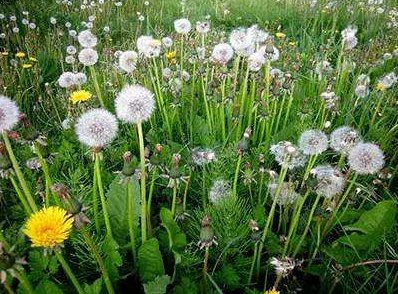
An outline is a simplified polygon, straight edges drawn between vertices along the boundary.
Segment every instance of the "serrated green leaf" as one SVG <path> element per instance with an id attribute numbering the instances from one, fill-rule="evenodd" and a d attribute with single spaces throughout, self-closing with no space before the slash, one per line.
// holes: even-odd
<path id="1" fill-rule="evenodd" d="M 141 279 L 144 283 L 150 282 L 150 281 L 154 280 L 157 276 L 161 276 L 165 274 L 165 271 L 163 263 L 162 256 L 160 251 L 158 242 L 156 238 L 152 238 L 145 241 L 141 246 L 138 251 L 138 268 Z"/>
<path id="2" fill-rule="evenodd" d="M 35 294 L 50 294 L 48 293 L 55 294 L 63 294 L 63 292 L 56 284 L 49 280 L 42 280 L 36 288 L 35 290 Z"/>
<path id="3" fill-rule="evenodd" d="M 129 242 L 128 219 L 128 208 L 127 189 L 126 185 L 120 183 L 121 177 L 122 176 L 118 176 L 112 181 L 106 194 L 107 198 L 108 210 L 113 234 L 116 241 L 121 245 L 127 244 Z M 140 201 L 138 183 L 134 179 L 133 183 L 134 199 L 135 200 L 134 207 L 134 216 L 133 225 L 135 229 L 134 231 L 138 233 L 138 228 L 140 212 Z"/>
<path id="4" fill-rule="evenodd" d="M 86 294 L 100 294 L 102 289 L 102 278 L 98 278 L 94 283 L 90 285 L 88 284 L 84 284 L 84 290 Z"/>
<path id="5" fill-rule="evenodd" d="M 156 279 L 148 283 L 144 284 L 144 288 L 145 294 L 165 294 L 167 289 L 167 286 L 170 284 L 171 280 L 169 276 L 167 275 L 162 275 L 164 276 L 159 276 L 155 278 Z"/>
<path id="6" fill-rule="evenodd" d="M 114 281 L 119 279 L 118 267 L 122 265 L 122 260 L 121 256 L 118 251 L 119 247 L 119 246 L 115 240 L 109 235 L 108 234 L 105 238 L 102 248 L 102 250 L 105 254 L 104 261 L 105 266 L 107 269 L 111 280 Z"/>

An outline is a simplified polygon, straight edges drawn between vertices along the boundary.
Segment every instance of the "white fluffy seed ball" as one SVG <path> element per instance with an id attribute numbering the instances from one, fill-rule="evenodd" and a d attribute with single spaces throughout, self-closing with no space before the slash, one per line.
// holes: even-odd
<path id="1" fill-rule="evenodd" d="M 189 20 L 184 18 L 173 21 L 175 22 L 174 23 L 174 27 L 176 32 L 180 34 L 186 34 L 190 32 L 191 28 L 191 24 Z"/>
<path id="2" fill-rule="evenodd" d="M 116 118 L 113 114 L 108 111 L 104 109 L 98 108 L 100 109 L 92 109 L 86 112 L 79 117 L 76 124 L 76 133 L 80 142 L 85 145 L 91 148 L 103 148 L 114 140 L 117 134 L 118 128 L 118 123 Z"/>
<path id="3" fill-rule="evenodd" d="M 138 54 L 134 51 L 124 51 L 119 57 L 119 67 L 124 71 L 128 73 L 130 73 L 134 71 L 136 67 L 136 62 L 138 58 Z"/>
<path id="4" fill-rule="evenodd" d="M 384 163 L 384 157 L 383 153 L 380 148 L 376 145 L 371 143 L 359 143 L 351 149 L 348 156 L 348 161 L 349 165 L 356 173 L 361 174 L 372 174 L 379 171 L 383 167 Z"/>
<path id="5" fill-rule="evenodd" d="M 127 123 L 131 123 L 135 124 L 147 121 L 151 116 L 155 108 L 154 94 L 150 91 L 144 87 L 139 85 L 126 85 L 118 94 L 115 100 L 115 106 L 117 117 L 122 121 Z"/>
<path id="6" fill-rule="evenodd" d="M 0 95 L 0 132 L 11 130 L 19 120 L 20 113 L 17 104 L 6 96 Z"/>
<path id="7" fill-rule="evenodd" d="M 304 132 L 300 135 L 299 142 L 299 146 L 302 152 L 307 155 L 317 155 L 321 153 L 327 149 L 328 147 L 328 139 L 326 135 L 322 131 L 318 130 L 308 130 Z"/>
<path id="8" fill-rule="evenodd" d="M 91 66 L 95 64 L 98 60 L 98 54 L 96 50 L 90 48 L 86 48 L 81 50 L 78 56 L 79 60 L 83 65 L 87 66 Z"/>
<path id="9" fill-rule="evenodd" d="M 80 32 L 78 36 L 78 41 L 80 45 L 86 48 L 91 48 L 96 46 L 97 44 L 97 37 L 89 30 L 85 30 L 81 32 Z"/>

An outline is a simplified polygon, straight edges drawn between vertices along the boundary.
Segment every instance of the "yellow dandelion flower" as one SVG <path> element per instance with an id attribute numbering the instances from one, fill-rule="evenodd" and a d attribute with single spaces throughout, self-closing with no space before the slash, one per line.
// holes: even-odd
<path id="1" fill-rule="evenodd" d="M 9 53 L 6 51 L 0 53 L 4 56 L 8 56 Z"/>
<path id="2" fill-rule="evenodd" d="M 32 64 L 26 63 L 21 66 L 25 69 L 28 69 L 32 67 Z"/>
<path id="3" fill-rule="evenodd" d="M 295 42 L 291 41 L 289 43 L 290 46 L 294 47 L 296 44 Z"/>
<path id="4" fill-rule="evenodd" d="M 80 91 L 76 91 L 72 93 L 71 92 L 70 99 L 74 105 L 75 104 L 79 102 L 83 102 L 89 100 L 92 96 L 93 95 L 89 92 L 84 90 L 78 90 Z"/>
<path id="5" fill-rule="evenodd" d="M 171 51 L 166 53 L 166 57 L 169 59 L 171 59 L 175 58 L 176 54 L 176 51 Z"/>
<path id="6" fill-rule="evenodd" d="M 282 32 L 277 32 L 276 35 L 277 38 L 282 39 L 286 37 L 286 36 L 287 35 Z"/>
<path id="7" fill-rule="evenodd" d="M 62 208 L 55 206 L 41 209 L 40 211 L 36 212 L 30 216 L 25 225 L 25 229 L 23 231 L 30 239 L 32 243 L 32 247 L 38 247 L 53 248 L 62 244 L 69 236 L 73 223 L 73 218 Z"/>
<path id="8" fill-rule="evenodd" d="M 264 292 L 264 294 L 280 294 L 280 291 L 277 291 L 273 286 L 273 288 Z"/>
<path id="9" fill-rule="evenodd" d="M 380 91 L 384 91 L 385 89 L 384 85 L 382 83 L 378 83 L 376 86 L 376 89 Z"/>
<path id="10" fill-rule="evenodd" d="M 32 56 L 28 58 L 30 59 L 28 60 L 35 62 L 39 61 L 34 57 Z"/>
<path id="11" fill-rule="evenodd" d="M 20 51 L 21 52 L 18 52 L 14 55 L 18 58 L 24 58 L 25 57 L 25 53 Z"/>

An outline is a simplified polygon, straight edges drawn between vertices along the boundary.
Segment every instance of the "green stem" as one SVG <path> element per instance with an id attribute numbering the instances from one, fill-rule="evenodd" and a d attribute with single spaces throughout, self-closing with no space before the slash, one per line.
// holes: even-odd
<path id="1" fill-rule="evenodd" d="M 240 154 L 237 161 L 235 172 L 233 186 L 233 197 L 237 198 L 237 185 L 239 172 L 242 159 L 242 154 Z"/>
<path id="2" fill-rule="evenodd" d="M 59 251 L 55 251 L 55 254 L 57 258 L 64 270 L 67 275 L 71 281 L 75 288 L 79 294 L 85 294 L 77 279 L 73 273 L 67 262 L 62 255 L 63 254 Z"/>
<path id="3" fill-rule="evenodd" d="M 152 176 L 150 186 L 148 199 L 147 206 L 147 217 L 148 233 L 150 237 L 152 235 L 151 216 L 151 208 L 153 195 L 155 182 L 157 175 L 157 168 L 155 168 L 152 174 Z"/>
<path id="4" fill-rule="evenodd" d="M 32 286 L 29 280 L 26 275 L 25 271 L 24 270 L 18 271 L 20 270 L 15 270 L 14 272 L 15 276 L 19 281 L 21 285 L 24 289 L 24 292 L 22 293 L 30 294 L 34 294 L 34 291 Z"/>
<path id="5" fill-rule="evenodd" d="M 18 197 L 22 204 L 27 215 L 31 214 L 32 213 L 32 209 L 31 208 L 27 202 L 22 192 L 18 186 L 18 185 L 13 175 L 11 175 L 10 178 L 11 184 L 12 182 L 13 187 L 16 192 Z"/>
<path id="6" fill-rule="evenodd" d="M 129 231 L 131 246 L 133 257 L 134 264 L 136 265 L 136 246 L 135 242 L 134 225 L 134 219 L 135 207 L 134 209 L 135 200 L 134 202 L 133 183 L 131 179 L 127 184 L 127 188 L 128 206 L 128 223 Z"/>
<path id="7" fill-rule="evenodd" d="M 247 284 L 250 284 L 251 282 L 254 269 L 257 256 L 258 247 L 258 243 L 256 242 L 254 245 L 254 249 L 252 261 L 250 271 L 248 280 Z"/>
<path id="8" fill-rule="evenodd" d="M 3 139 L 10 159 L 14 170 L 18 180 L 20 183 L 23 191 L 31 208 L 33 212 L 37 211 L 37 207 L 26 181 L 21 171 L 15 156 L 13 152 L 11 144 L 7 134 L 6 131 L 3 131 Z"/>
<path id="9" fill-rule="evenodd" d="M 95 173 L 97 178 L 98 192 L 99 190 L 100 199 L 104 217 L 105 224 L 107 232 L 110 236 L 113 236 L 112 233 L 109 217 L 104 191 L 101 174 L 100 163 L 100 153 L 96 152 L 95 155 Z"/>
<path id="10" fill-rule="evenodd" d="M 93 80 L 94 86 L 96 93 L 101 105 L 101 107 L 106 109 L 106 108 L 102 95 L 98 82 L 95 70 L 93 66 L 90 66 L 90 73 Z"/>
<path id="11" fill-rule="evenodd" d="M 147 210 L 146 205 L 146 177 L 144 147 L 144 141 L 142 127 L 141 123 L 138 123 L 137 125 L 139 141 L 140 161 L 140 170 L 141 174 L 140 177 L 141 183 L 140 187 L 141 197 L 141 225 L 142 243 L 146 242 L 147 237 L 146 220 L 147 222 L 146 214 Z"/>
<path id="12" fill-rule="evenodd" d="M 176 205 L 176 203 L 177 193 L 178 189 L 176 181 L 173 186 L 173 190 L 172 205 L 171 212 L 173 216 L 175 215 Z"/>
<path id="13" fill-rule="evenodd" d="M 50 195 L 52 195 L 54 199 L 55 203 L 59 204 L 60 201 L 59 201 L 58 197 L 51 192 L 51 187 L 53 184 L 50 174 L 49 169 L 47 162 L 42 155 L 39 143 L 35 142 L 34 144 L 35 152 L 38 156 L 38 158 L 42 168 L 45 180 L 45 198 L 46 206 L 50 206 Z"/>
<path id="14" fill-rule="evenodd" d="M 96 229 L 97 234 L 100 234 L 100 224 L 99 220 L 98 201 L 98 183 L 97 178 L 95 170 L 93 176 L 93 180 L 92 197 L 93 195 L 92 201 L 94 216 L 95 227 Z"/>

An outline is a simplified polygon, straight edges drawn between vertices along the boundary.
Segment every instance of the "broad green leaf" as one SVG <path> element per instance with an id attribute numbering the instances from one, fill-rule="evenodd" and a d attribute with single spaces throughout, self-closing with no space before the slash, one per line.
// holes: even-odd
<path id="1" fill-rule="evenodd" d="M 128 208 L 127 189 L 126 185 L 120 183 L 121 176 L 117 176 L 110 185 L 106 195 L 110 220 L 111 225 L 113 234 L 116 241 L 121 245 L 127 244 L 129 242 L 128 219 Z M 140 203 L 138 183 L 134 179 L 133 183 L 134 199 L 134 216 L 133 225 L 135 229 L 134 231 L 138 233 L 138 227 L 140 211 Z"/>
<path id="2" fill-rule="evenodd" d="M 102 278 L 98 278 L 94 283 L 90 285 L 88 284 L 84 284 L 84 290 L 86 294 L 100 294 L 102 289 Z"/>
<path id="3" fill-rule="evenodd" d="M 107 269 L 111 280 L 118 280 L 119 278 L 118 267 L 122 265 L 122 260 L 121 256 L 118 251 L 119 247 L 119 246 L 115 240 L 109 235 L 108 234 L 105 238 L 102 248 L 102 250 L 105 254 L 104 261 L 105 266 Z"/>
<path id="4" fill-rule="evenodd" d="M 171 281 L 169 276 L 167 275 L 162 275 L 164 276 L 159 276 L 157 277 L 152 281 L 145 284 L 144 283 L 144 288 L 145 294 L 165 294 L 167 289 L 167 287 L 170 283 Z"/>
<path id="5" fill-rule="evenodd" d="M 63 291 L 53 282 L 49 280 L 42 280 L 36 288 L 34 292 L 36 294 L 50 294 L 48 293 L 55 294 L 63 294 Z"/>
<path id="6" fill-rule="evenodd" d="M 160 218 L 163 226 L 167 231 L 169 238 L 169 248 L 174 250 L 178 252 L 182 251 L 186 245 L 186 238 L 185 234 L 181 232 L 180 228 L 177 223 L 174 219 L 172 214 L 170 210 L 166 208 L 162 207 L 160 213 Z"/>
<path id="7" fill-rule="evenodd" d="M 141 246 L 138 251 L 138 266 L 139 274 L 143 282 L 146 283 L 154 280 L 158 276 L 163 276 L 165 273 L 161 252 L 160 251 L 158 242 L 156 238 L 152 238 L 145 241 Z"/>

